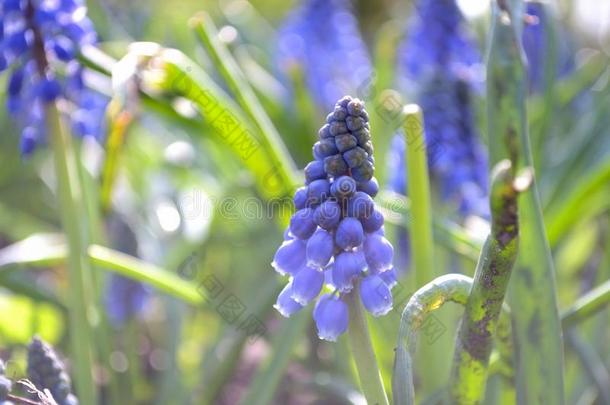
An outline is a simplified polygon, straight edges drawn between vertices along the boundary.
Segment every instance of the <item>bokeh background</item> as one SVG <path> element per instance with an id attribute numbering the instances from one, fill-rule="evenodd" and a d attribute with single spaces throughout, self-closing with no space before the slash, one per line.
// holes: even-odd
<path id="1" fill-rule="evenodd" d="M 101 300 L 109 328 L 104 340 L 106 359 L 95 371 L 106 404 L 232 404 L 259 396 L 281 404 L 322 403 L 363 403 L 344 337 L 336 345 L 318 340 L 309 313 L 287 322 L 272 307 L 283 282 L 269 265 L 281 240 L 286 217 L 261 196 L 251 172 L 212 134 L 213 128 L 180 123 L 145 105 L 131 109 L 134 118 L 121 145 L 108 209 L 100 217 L 100 243 L 143 259 L 198 284 L 208 295 L 208 304 L 197 308 L 142 284 L 100 272 L 105 288 Z M 610 65 L 610 2 L 606 1 L 557 1 L 555 24 L 560 27 L 556 51 L 571 61 L 569 71 L 551 84 L 560 96 L 554 111 L 548 112 L 544 91 L 532 94 L 528 102 L 532 139 L 546 225 L 557 270 L 559 304 L 562 308 L 610 276 L 610 184 L 608 169 L 610 150 Z M 220 38 L 234 54 L 300 169 L 311 159 L 311 147 L 326 113 L 303 87 L 290 96 L 273 63 L 278 27 L 297 2 L 276 0 L 254 1 L 140 1 L 97 0 L 87 2 L 100 39 L 100 49 L 116 59 L 122 58 L 132 41 L 151 41 L 186 53 L 226 90 L 223 79 L 187 24 L 190 18 L 201 9 L 210 14 L 220 31 Z M 0 248 L 37 234 L 28 247 L 33 253 L 53 245 L 50 235 L 60 231 L 50 150 L 42 147 L 29 158 L 20 157 L 18 131 L 2 107 L 0 117 Z M 8 369 L 18 375 L 24 373 L 25 344 L 36 333 L 68 355 L 65 301 L 66 269 L 60 264 L 43 269 L 14 271 L 14 265 L 0 271 L 0 357 L 11 359 Z M 394 87 L 397 49 L 414 6 L 408 1 L 358 1 L 354 9 L 380 85 L 379 94 Z M 439 312 L 441 332 L 429 343 L 435 352 L 437 389 L 447 380 L 456 323 L 461 309 L 450 307 Z M 384 379 L 389 387 L 400 309 L 369 323 Z M 582 404 L 602 403 L 575 350 L 566 349 L 567 403 Z M 610 365 L 610 341 L 607 310 L 579 325 L 576 343 L 584 341 L 604 365 Z M 484 54 L 489 15 L 487 2 L 466 0 L 459 2 Z M 388 187 L 387 157 L 394 131 L 379 121 L 372 129 L 376 150 L 377 176 L 383 189 Z M 481 243 L 487 229 L 483 220 L 461 217 L 440 201 L 434 200 L 435 214 L 461 226 L 469 240 Z M 437 250 L 442 269 L 472 275 L 477 253 L 459 255 L 442 246 Z M 80 147 L 84 163 L 94 175 L 104 169 L 104 143 L 84 141 Z M 485 94 L 482 90 L 474 93 L 475 118 L 485 144 Z M 235 297 L 244 309 L 237 320 L 218 309 L 227 297 Z M 394 291 L 397 304 L 409 297 L 408 264 L 401 271 L 401 290 Z M 91 80 L 107 97 L 113 96 L 110 80 L 102 74 Z M 395 246 L 404 246 L 394 220 L 385 229 Z M 260 334 L 247 331 L 242 322 L 250 316 L 261 322 Z M 0 89 L 5 90 L 6 75 L 0 76 Z M 295 104 L 287 106 L 287 93 Z"/>

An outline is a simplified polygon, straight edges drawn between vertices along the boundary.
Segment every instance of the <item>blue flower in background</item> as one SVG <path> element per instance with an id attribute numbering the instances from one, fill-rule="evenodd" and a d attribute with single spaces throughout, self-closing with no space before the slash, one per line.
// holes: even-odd
<path id="1" fill-rule="evenodd" d="M 366 91 L 373 70 L 365 44 L 360 35 L 357 20 L 353 14 L 350 0 L 305 0 L 289 14 L 278 33 L 278 45 L 275 57 L 275 64 L 284 77 L 289 83 L 290 69 L 297 64 L 303 71 L 307 87 L 322 110 L 332 109 L 335 101 L 345 94 Z"/>
<path id="2" fill-rule="evenodd" d="M 94 43 L 97 38 L 92 23 L 86 16 L 86 8 L 83 0 L 3 0 L 1 4 L 0 49 L 0 70 L 10 69 L 7 92 L 7 109 L 16 119 L 22 127 L 21 140 L 21 151 L 24 156 L 33 152 L 36 146 L 45 140 L 44 108 L 46 104 L 60 98 L 70 101 L 70 110 L 64 111 L 81 124 L 74 125 L 80 135 L 91 135 L 100 131 L 94 130 L 93 120 L 101 123 L 103 116 L 98 115 L 99 107 L 92 108 L 91 97 L 84 93 L 93 93 L 84 87 L 81 67 L 75 59 L 82 46 Z M 65 78 L 61 78 L 56 75 L 56 69 L 60 65 L 65 73 Z M 87 121 L 87 125 L 82 125 L 83 121 Z"/>
<path id="3" fill-rule="evenodd" d="M 108 316 L 110 320 L 114 325 L 119 326 L 123 325 L 128 319 L 138 316 L 144 309 L 151 295 L 151 290 L 148 286 L 133 280 L 114 274 L 109 277 L 106 287 L 104 300 Z M 113 247 L 122 252 L 134 256 L 138 256 L 138 244 L 136 236 L 128 224 L 118 216 L 111 216 L 107 222 L 107 229 L 108 237 Z"/>
<path id="4" fill-rule="evenodd" d="M 388 175 L 387 184 L 387 188 L 391 191 L 400 194 L 406 195 L 407 189 L 405 169 L 406 163 L 405 155 L 406 149 L 405 137 L 401 134 L 397 134 L 392 139 L 390 148 L 388 152 L 387 161 L 387 171 Z M 396 238 L 396 243 L 398 247 L 394 260 L 394 267 L 400 272 L 404 271 L 410 263 L 410 244 L 409 235 L 406 229 L 398 226 Z"/>
<path id="5" fill-rule="evenodd" d="M 545 85 L 546 69 L 550 62 L 550 68 L 555 69 L 554 75 L 558 77 L 566 76 L 574 70 L 574 62 L 570 47 L 569 41 L 556 41 L 556 53 L 553 61 L 549 61 L 549 46 L 547 34 L 547 29 L 552 29 L 548 24 L 552 24 L 549 5 L 538 1 L 526 2 L 526 13 L 531 17 L 535 17 L 533 20 L 525 24 L 523 29 L 522 40 L 523 45 L 527 59 L 529 86 L 530 92 L 534 93 L 542 91 Z M 564 34 L 562 38 L 570 37 Z"/>
<path id="6" fill-rule="evenodd" d="M 455 0 L 416 0 L 415 9 L 410 21 L 407 35 L 400 47 L 398 54 L 398 79 L 404 81 L 400 84 L 410 87 L 425 77 L 441 71 L 449 76 L 458 76 L 477 81 L 477 75 L 481 70 L 481 57 L 475 41 L 468 34 L 465 29 L 464 18 Z"/>
<path id="7" fill-rule="evenodd" d="M 313 147 L 315 160 L 305 167 L 306 186 L 296 191 L 294 198 L 296 212 L 292 217 L 283 243 L 276 252 L 272 265 L 279 274 L 290 276 L 290 281 L 279 295 L 275 307 L 283 316 L 288 317 L 301 309 L 319 296 L 325 283 L 332 286 L 334 291 L 319 298 L 313 313 L 320 339 L 335 341 L 348 327 L 348 307 L 342 298 L 358 287 L 363 305 L 374 316 L 381 316 L 390 311 L 393 305 L 391 290 L 396 281 L 396 275 L 392 266 L 393 247 L 384 236 L 384 219 L 372 199 L 378 193 L 378 184 L 374 177 L 373 149 L 370 140 L 368 114 L 360 100 L 345 96 L 337 102 L 333 111 L 327 117 L 327 123 L 319 130 L 319 140 Z"/>
<path id="8" fill-rule="evenodd" d="M 471 97 L 473 87 L 480 79 L 479 74 L 481 65 L 480 56 L 475 43 L 465 32 L 464 18 L 454 0 L 419 0 L 405 40 L 401 46 L 398 71 L 404 89 L 411 92 L 423 109 L 429 165 L 432 179 L 439 185 L 442 198 L 457 208 L 460 215 L 475 215 L 487 217 L 489 210 L 487 200 L 487 159 L 476 128 Z M 396 156 L 389 160 L 401 166 L 389 172 L 396 176 L 389 181 L 395 192 L 407 193 L 404 165 L 404 141 L 395 140 L 397 148 L 392 151 Z"/>

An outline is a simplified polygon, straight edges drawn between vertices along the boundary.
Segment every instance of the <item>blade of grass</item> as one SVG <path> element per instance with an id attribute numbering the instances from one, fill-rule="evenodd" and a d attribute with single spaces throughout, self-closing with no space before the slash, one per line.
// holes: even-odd
<path id="1" fill-rule="evenodd" d="M 87 241 L 87 236 L 82 230 L 87 228 L 81 223 L 86 217 L 83 210 L 85 205 L 79 183 L 78 165 L 72 145 L 70 135 L 65 129 L 56 105 L 50 103 L 45 110 L 45 118 L 51 141 L 54 159 L 62 226 L 67 236 L 67 250 L 69 285 L 68 297 L 69 309 L 69 327 L 75 373 L 74 371 L 77 394 L 82 402 L 93 404 L 97 403 L 97 394 L 93 376 L 94 348 L 90 345 L 93 341 L 92 330 L 93 324 L 92 319 L 97 313 L 90 293 L 93 289 L 91 267 L 86 251 Z"/>
<path id="2" fill-rule="evenodd" d="M 555 404 L 564 404 L 563 359 L 563 350 L 561 330 L 557 306 L 555 272 L 545 232 L 537 186 L 535 180 L 529 189 L 519 196 L 520 217 L 519 222 L 521 242 L 526 248 L 520 250 L 509 296 L 513 312 L 516 354 L 516 380 L 519 403 L 536 403 L 542 401 Z M 525 106 L 525 96 L 527 87 L 521 43 L 515 32 L 522 23 L 521 14 L 511 14 L 504 1 L 498 1 L 493 8 L 490 48 L 488 58 L 487 86 L 488 96 L 488 127 L 491 163 L 495 164 L 506 158 L 518 162 L 516 170 L 533 167 L 527 125 Z M 515 139 L 515 144 L 507 146 L 503 139 Z M 512 157 L 514 153 L 518 153 L 518 160 Z"/>
<path id="3" fill-rule="evenodd" d="M 188 303 L 195 305 L 201 305 L 206 302 L 206 298 L 204 290 L 196 287 L 194 284 L 181 278 L 175 274 L 134 257 L 99 245 L 91 245 L 88 250 L 88 254 L 95 265 L 105 268 L 123 276 L 152 286 L 164 292 L 177 297 Z"/>
<path id="4" fill-rule="evenodd" d="M 176 50 L 160 50 L 153 60 L 156 67 L 150 67 L 149 85 L 155 84 L 163 90 L 184 96 L 200 109 L 203 117 L 212 127 L 220 142 L 226 144 L 252 174 L 257 184 L 259 192 L 268 199 L 288 197 L 297 182 L 294 175 L 286 165 L 277 162 L 271 159 L 270 151 L 266 148 L 267 142 L 260 139 L 259 131 L 251 124 L 244 113 L 229 97 L 202 69 L 180 52 Z"/>
<path id="5" fill-rule="evenodd" d="M 579 322 L 590 317 L 602 309 L 610 303 L 610 280 L 609 280 L 585 294 L 577 300 L 568 308 L 562 312 L 561 317 L 562 325 L 564 329 L 574 326 Z"/>
<path id="6" fill-rule="evenodd" d="M 204 12 L 198 14 L 190 20 L 190 25 L 212 59 L 222 76 L 237 99 L 239 104 L 259 130 L 262 136 L 262 144 L 269 154 L 272 163 L 284 180 L 290 184 L 295 184 L 293 174 L 296 169 L 295 163 L 291 161 L 289 153 L 280 135 L 261 105 L 254 92 L 237 63 L 230 52 L 218 38 L 218 31 L 210 17 Z"/>
<path id="7" fill-rule="evenodd" d="M 148 284 L 166 293 L 174 296 L 188 303 L 195 305 L 201 305 L 207 301 L 203 291 L 191 283 L 168 271 L 129 255 L 98 245 L 91 245 L 87 250 L 87 255 L 92 264 L 134 280 Z M 4 248 L 0 252 L 0 271 L 6 271 L 15 266 L 41 268 L 58 265 L 65 263 L 68 257 L 66 244 L 58 242 L 58 235 L 38 235 Z M 51 241 L 52 245 L 45 251 L 41 250 L 45 245 L 45 239 Z M 36 255 L 31 252 L 34 246 L 39 251 Z"/>
<path id="8" fill-rule="evenodd" d="M 594 170 L 580 181 L 572 190 L 570 194 L 564 198 L 560 206 L 554 205 L 551 210 L 547 211 L 545 217 L 547 225 L 547 231 L 550 245 L 555 245 L 566 232 L 573 228 L 576 223 L 588 218 L 596 216 L 601 212 L 610 207 L 610 200 L 607 198 L 610 193 L 610 162 L 609 162 Z M 596 209 L 586 209 L 591 207 L 590 203 L 598 200 L 595 196 L 599 195 L 599 201 L 601 203 L 595 206 Z"/>
<path id="9" fill-rule="evenodd" d="M 406 150 L 405 155 L 406 167 L 404 168 L 408 186 L 412 212 L 411 223 L 411 233 L 417 236 L 410 238 L 412 256 L 415 275 L 415 290 L 423 286 L 434 278 L 435 274 L 434 246 L 433 242 L 430 188 L 427 157 L 427 147 L 424 134 L 424 121 L 423 113 L 420 107 L 411 103 L 403 108 L 404 121 L 402 125 L 405 135 Z M 420 369 L 423 395 L 428 395 L 438 388 L 437 377 L 442 370 L 448 366 L 447 357 L 438 348 L 431 345 L 425 345 L 420 348 L 419 358 L 424 359 L 428 362 L 426 367 Z"/>
<path id="10" fill-rule="evenodd" d="M 434 249 L 432 233 L 431 204 L 426 148 L 426 144 L 424 136 L 423 115 L 421 108 L 414 104 L 403 107 L 404 120 L 403 127 L 406 138 L 406 178 L 408 179 L 412 216 L 411 220 L 412 234 L 418 236 L 411 238 L 413 260 L 415 272 L 416 289 L 421 287 L 434 278 Z"/>

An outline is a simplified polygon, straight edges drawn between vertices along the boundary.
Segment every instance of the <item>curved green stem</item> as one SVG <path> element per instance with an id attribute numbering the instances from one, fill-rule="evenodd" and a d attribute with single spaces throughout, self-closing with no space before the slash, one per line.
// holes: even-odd
<path id="1" fill-rule="evenodd" d="M 92 324 L 91 317 L 95 316 L 94 297 L 90 263 L 87 254 L 87 245 L 85 229 L 80 223 L 85 216 L 83 212 L 84 204 L 79 186 L 78 169 L 71 143 L 70 134 L 64 130 L 57 107 L 53 104 L 49 104 L 46 109 L 45 117 L 53 149 L 62 225 L 66 234 L 68 247 L 68 260 L 69 288 L 68 297 L 70 322 L 69 327 L 75 367 L 74 375 L 78 395 L 82 403 L 89 404 L 96 404 L 96 389 L 93 379 L 93 371 Z"/>
<path id="2" fill-rule="evenodd" d="M 356 364 L 363 393 L 369 404 L 373 405 L 387 405 L 389 402 L 383 384 L 376 357 L 374 353 L 366 319 L 360 300 L 357 285 L 353 291 L 345 296 L 349 309 L 349 328 L 348 333 L 351 347 L 352 355 Z"/>
<path id="3" fill-rule="evenodd" d="M 517 192 L 513 186 L 514 178 L 510 161 L 506 160 L 497 164 L 493 178 L 491 196 L 492 230 L 482 251 L 475 273 L 473 285 L 466 306 L 465 312 L 459 329 L 450 384 L 450 394 L 453 404 L 477 404 L 483 401 L 491 351 L 498 321 L 513 266 L 517 256 L 518 242 Z"/>
<path id="4" fill-rule="evenodd" d="M 415 405 L 415 397 L 413 381 L 413 372 L 412 359 L 416 343 L 417 332 L 421 329 L 427 319 L 427 315 L 447 302 L 454 302 L 462 304 L 466 302 L 471 286 L 471 279 L 466 276 L 455 274 L 449 274 L 435 279 L 419 289 L 409 300 L 401 315 L 392 382 L 393 402 L 397 405 Z"/>
<path id="5" fill-rule="evenodd" d="M 413 366 L 412 357 L 416 347 L 417 333 L 421 328 L 428 335 L 428 328 L 434 328 L 434 323 L 430 321 L 429 315 L 449 301 L 466 306 L 473 283 L 472 278 L 459 274 L 448 274 L 436 278 L 421 288 L 410 298 L 401 315 L 392 382 L 393 401 L 394 405 L 415 405 L 415 395 L 413 381 Z M 508 307 L 504 306 L 499 321 L 497 330 L 499 346 L 498 350 L 501 357 L 507 356 L 511 351 L 510 344 L 511 329 L 510 325 L 511 321 Z"/>

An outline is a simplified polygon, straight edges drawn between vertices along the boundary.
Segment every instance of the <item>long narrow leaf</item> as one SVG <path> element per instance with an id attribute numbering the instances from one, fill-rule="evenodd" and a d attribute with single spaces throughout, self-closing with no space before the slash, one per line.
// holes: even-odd
<path id="1" fill-rule="evenodd" d="M 514 331 L 516 343 L 516 379 L 519 401 L 523 403 L 538 403 L 544 398 L 545 403 L 564 404 L 563 363 L 563 349 L 555 286 L 555 271 L 545 233 L 537 187 L 534 181 L 528 191 L 522 193 L 519 199 L 520 215 L 519 223 L 521 243 L 524 248 L 520 250 L 509 296 L 514 319 Z M 515 31 L 522 23 L 521 14 L 511 14 L 505 3 L 498 1 L 494 6 L 491 33 L 491 46 L 488 59 L 487 87 L 488 93 L 488 131 L 492 165 L 506 158 L 518 161 L 517 170 L 533 167 L 528 134 L 525 107 L 526 81 L 521 43 Z"/>
<path id="2" fill-rule="evenodd" d="M 87 251 L 91 262 L 95 265 L 128 278 L 148 284 L 164 292 L 195 305 L 200 305 L 206 302 L 204 291 L 173 273 L 126 254 L 98 245 L 90 245 Z M 8 246 L 0 250 L 0 270 L 7 270 L 11 267 L 18 266 L 31 266 L 41 268 L 65 263 L 67 256 L 67 249 L 65 241 L 61 235 L 53 234 L 34 235 L 27 239 Z"/>

